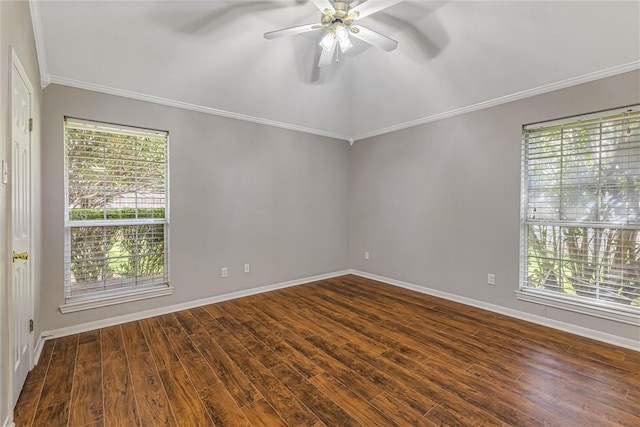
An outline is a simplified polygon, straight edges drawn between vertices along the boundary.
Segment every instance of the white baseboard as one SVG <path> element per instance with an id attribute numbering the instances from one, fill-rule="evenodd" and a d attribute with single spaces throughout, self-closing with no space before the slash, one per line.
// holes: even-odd
<path id="1" fill-rule="evenodd" d="M 333 272 L 264 286 L 196 300 L 164 307 L 144 311 L 71 326 L 42 332 L 38 341 L 38 345 L 40 353 L 45 340 L 57 338 L 98 329 L 143 319 L 206 305 L 239 298 L 303 284 L 349 274 L 348 270 Z M 38 352 L 38 359 L 40 355 Z"/>
<path id="2" fill-rule="evenodd" d="M 640 342 L 605 333 L 587 328 L 512 309 L 465 297 L 389 278 L 357 270 L 349 270 L 348 273 L 426 294 L 483 309 L 508 316 L 538 324 L 618 346 L 637 351 L 640 351 Z"/>
<path id="3" fill-rule="evenodd" d="M 567 323 L 469 298 L 386 277 L 357 270 L 350 269 L 288 281 L 188 302 L 101 320 L 42 332 L 35 349 L 35 364 L 39 359 L 45 339 L 46 340 L 116 325 L 224 301 L 262 293 L 349 274 L 355 275 L 411 290 L 475 307 L 560 330 L 640 352 L 640 343 L 636 341 Z"/>
<path id="4" fill-rule="evenodd" d="M 37 365 L 42 352 L 45 340 L 41 334 L 36 344 L 34 351 L 34 358 L 33 356 L 34 365 Z"/>

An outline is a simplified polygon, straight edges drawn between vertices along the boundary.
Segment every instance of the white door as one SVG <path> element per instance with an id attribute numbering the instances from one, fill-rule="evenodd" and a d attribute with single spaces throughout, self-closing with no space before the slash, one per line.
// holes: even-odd
<path id="1" fill-rule="evenodd" d="M 13 51 L 12 54 L 11 87 L 11 207 L 12 259 L 12 279 L 10 285 L 10 305 L 13 375 L 13 404 L 17 401 L 28 372 L 32 365 L 33 334 L 31 330 L 34 306 L 33 299 L 33 275 L 31 251 L 31 148 L 30 127 L 32 90 L 25 73 Z"/>

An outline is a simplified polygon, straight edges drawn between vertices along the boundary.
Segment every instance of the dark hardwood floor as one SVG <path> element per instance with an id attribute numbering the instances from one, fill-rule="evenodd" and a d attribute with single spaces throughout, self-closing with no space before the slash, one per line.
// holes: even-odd
<path id="1" fill-rule="evenodd" d="M 207 426 L 388 426 L 396 425 L 589 426 L 640 425 L 640 353 L 635 352 L 470 307 L 354 276 L 345 276 L 47 341 L 38 364 L 29 375 L 15 410 L 16 426 Z"/>

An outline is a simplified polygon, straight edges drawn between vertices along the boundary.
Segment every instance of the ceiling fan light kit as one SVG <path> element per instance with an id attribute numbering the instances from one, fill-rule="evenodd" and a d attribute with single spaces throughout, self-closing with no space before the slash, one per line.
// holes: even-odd
<path id="1" fill-rule="evenodd" d="M 350 4 L 342 1 L 318 0 L 311 0 L 322 13 L 319 24 L 309 24 L 265 33 L 264 38 L 271 39 L 324 29 L 328 30 L 319 43 L 322 49 L 318 66 L 323 67 L 332 63 L 335 56 L 338 62 L 338 51 L 344 55 L 353 45 L 350 35 L 374 46 L 381 48 L 386 51 L 391 51 L 397 47 L 397 41 L 360 25 L 355 26 L 354 21 L 372 14 L 401 2 L 403 0 L 371 0 L 359 3 L 353 9 Z"/>
<path id="2" fill-rule="evenodd" d="M 349 38 L 349 31 L 342 23 L 338 22 L 339 23 L 332 24 L 331 28 L 323 38 L 319 44 L 324 50 L 329 51 L 333 51 L 337 42 L 339 47 L 342 54 L 345 54 L 353 45 Z"/>
<path id="3" fill-rule="evenodd" d="M 320 46 L 324 49 L 331 52 L 335 49 L 335 44 L 337 43 L 343 56 L 353 45 L 349 38 L 349 32 L 352 29 L 351 25 L 361 12 L 353 11 L 350 13 L 348 4 L 343 2 L 334 2 L 333 5 L 334 10 L 325 9 L 321 19 L 322 25 L 330 29 L 320 42 Z M 352 28 L 357 29 L 357 27 Z"/>

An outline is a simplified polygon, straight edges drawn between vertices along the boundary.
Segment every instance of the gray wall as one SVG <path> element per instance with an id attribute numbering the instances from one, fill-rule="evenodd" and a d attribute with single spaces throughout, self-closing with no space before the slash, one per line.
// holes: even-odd
<path id="1" fill-rule="evenodd" d="M 44 90 L 43 201 L 45 207 L 43 259 L 42 317 L 45 329 L 49 330 L 257 287 L 346 269 L 348 265 L 347 241 L 348 231 L 348 142 L 336 140 L 62 86 L 50 85 Z M 65 115 L 82 118 L 164 130 L 170 132 L 170 280 L 175 289 L 173 295 L 63 315 L 57 309 L 63 302 L 63 246 L 64 218 L 63 119 Z M 229 267 L 229 278 L 221 278 L 219 269 L 224 266 Z M 243 273 L 243 263 L 251 263 L 251 273 Z"/>
<path id="2" fill-rule="evenodd" d="M 357 142 L 353 147 L 340 141 L 51 84 L 44 92 L 43 189 L 43 273 L 41 317 L 44 331 L 315 275 L 351 268 L 635 340 L 639 328 L 516 300 L 514 293 L 518 289 L 521 125 L 640 102 L 640 73 L 633 72 Z M 63 302 L 63 115 L 168 130 L 170 134 L 171 198 L 171 281 L 176 293 L 169 296 L 63 315 L 57 309 Z M 486 285 L 487 272 L 496 274 L 496 286 Z M 220 279 L 221 266 L 230 268 L 230 278 Z M 241 273 L 244 262 L 251 263 L 252 273 Z M 363 261 L 363 251 L 371 252 L 371 260 Z"/>
<path id="3" fill-rule="evenodd" d="M 521 132 L 523 124 L 629 105 L 640 102 L 640 72 L 632 72 L 617 76 L 549 93 L 357 142 L 350 153 L 350 267 L 366 272 L 580 326 L 630 339 L 638 339 L 638 328 L 632 326 L 515 300 L 519 279 L 519 247 Z M 496 274 L 496 286 L 487 285 L 487 273 Z M 363 252 L 370 251 L 370 260 L 364 261 Z"/>
<path id="4" fill-rule="evenodd" d="M 31 248 L 30 261 L 35 263 L 34 289 L 35 293 L 35 322 L 36 330 L 33 336 L 38 338 L 41 324 L 39 316 L 40 276 L 40 226 L 41 222 L 40 191 L 40 117 L 41 101 L 40 78 L 28 2 L 24 1 L 0 1 L 0 118 L 0 160 L 9 160 L 10 153 L 9 134 L 9 79 L 11 67 L 10 58 L 10 48 L 15 51 L 26 71 L 34 92 L 32 111 L 34 120 L 34 131 L 32 135 L 32 159 L 34 202 L 33 209 L 35 227 L 33 231 L 35 238 L 35 247 Z M 0 184 L 0 247 L 0 424 L 4 423 L 12 411 L 10 404 L 11 398 L 11 370 L 10 355 L 8 306 L 8 285 L 11 264 L 8 260 L 11 245 L 8 223 L 11 210 L 9 184 Z"/>

